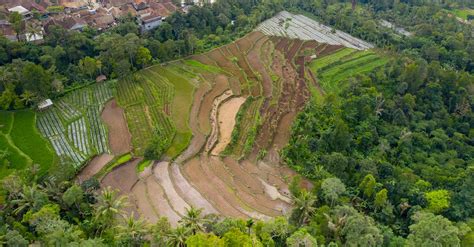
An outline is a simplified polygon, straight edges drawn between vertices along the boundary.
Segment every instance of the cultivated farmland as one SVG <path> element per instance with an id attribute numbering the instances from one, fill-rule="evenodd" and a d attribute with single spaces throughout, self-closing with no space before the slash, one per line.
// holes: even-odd
<path id="1" fill-rule="evenodd" d="M 0 178 L 8 175 L 14 170 L 21 170 L 33 164 L 38 164 L 40 167 L 39 175 L 44 175 L 52 165 L 56 163 L 56 157 L 52 148 L 45 139 L 42 138 L 35 127 L 36 118 L 36 114 L 31 111 L 6 112 L 0 111 Z"/>
<path id="2" fill-rule="evenodd" d="M 62 161 L 72 162 L 78 170 L 83 163 L 94 155 L 109 152 L 107 133 L 107 129 L 102 122 L 100 115 L 104 104 L 113 97 L 112 82 L 107 83 L 97 84 L 77 90 L 68 94 L 56 102 L 53 107 L 44 112 L 38 113 L 37 127 L 43 136 L 49 139 L 56 153 Z"/>
<path id="3" fill-rule="evenodd" d="M 304 17 L 282 12 L 276 17 L 262 24 L 259 29 L 232 43 L 199 55 L 142 70 L 118 82 L 116 100 L 124 108 L 129 130 L 132 135 L 133 155 L 141 156 L 154 134 L 169 141 L 162 160 L 144 163 L 134 160 L 111 171 L 102 181 L 103 185 L 111 185 L 118 188 L 131 199 L 132 208 L 151 222 L 157 221 L 160 216 L 167 216 L 172 225 L 176 225 L 185 212 L 185 208 L 192 205 L 203 209 L 205 213 L 216 213 L 228 216 L 264 219 L 284 214 L 290 210 L 291 204 L 288 184 L 295 173 L 280 162 L 279 151 L 287 144 L 292 123 L 297 114 L 309 100 L 313 90 L 323 95 L 325 89 L 350 76 L 370 70 L 385 63 L 384 59 L 371 50 L 372 45 L 340 32 L 325 32 L 329 29 Z M 291 32 L 273 32 L 271 27 L 283 17 Z M 317 31 L 319 37 L 307 36 Z M 325 83 L 321 86 L 316 77 Z M 295 30 L 302 30 L 303 36 Z M 304 28 L 317 28 L 308 31 Z M 364 65 L 359 69 L 356 64 Z"/>
<path id="4" fill-rule="evenodd" d="M 372 71 L 376 68 L 384 65 L 388 62 L 387 58 L 371 50 L 365 51 L 360 51 L 348 48 L 344 48 L 334 53 L 315 59 L 310 65 L 311 70 L 318 79 L 321 86 L 326 92 L 336 92 L 340 90 L 341 86 L 340 82 L 347 78 Z"/>

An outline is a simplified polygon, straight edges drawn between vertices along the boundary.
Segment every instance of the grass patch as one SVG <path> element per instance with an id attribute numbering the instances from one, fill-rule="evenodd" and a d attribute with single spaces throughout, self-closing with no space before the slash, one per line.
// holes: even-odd
<path id="1" fill-rule="evenodd" d="M 190 142 L 192 137 L 192 133 L 190 132 L 185 132 L 183 133 L 177 132 L 171 144 L 170 148 L 166 151 L 165 155 L 171 158 L 176 158 L 180 153 L 186 149 Z"/>
<path id="2" fill-rule="evenodd" d="M 193 68 L 195 68 L 213 73 L 225 73 L 219 67 L 203 64 L 200 62 L 196 60 L 185 60 L 184 63 L 189 66 Z"/>
<path id="3" fill-rule="evenodd" d="M 15 170 L 19 170 L 24 169 L 30 165 L 31 165 L 31 160 L 27 157 L 16 147 L 12 145 L 11 140 L 6 136 L 0 133 L 0 152 L 2 153 L 6 151 L 6 155 L 5 159 L 0 159 L 0 178 L 7 176 Z"/>
<path id="4" fill-rule="evenodd" d="M 102 168 L 95 176 L 99 180 L 101 179 L 110 172 L 116 167 L 130 161 L 133 158 L 131 154 L 128 153 L 121 156 L 115 158 Z"/>
<path id="5" fill-rule="evenodd" d="M 54 165 L 57 161 L 57 157 L 49 143 L 44 139 L 40 135 L 36 128 L 36 116 L 35 112 L 29 110 L 10 112 L 0 111 L 0 179 L 8 175 L 15 170 L 21 170 L 26 168 L 34 163 L 40 165 L 40 176 L 45 175 L 53 164 Z"/>
<path id="6" fill-rule="evenodd" d="M 0 133 L 7 134 L 9 134 L 12 126 L 13 120 L 13 114 L 12 112 L 0 111 Z"/>
<path id="7" fill-rule="evenodd" d="M 142 172 L 153 163 L 151 160 L 142 160 L 137 166 L 137 170 L 140 174 Z"/>
<path id="8" fill-rule="evenodd" d="M 18 148 L 24 153 L 32 159 L 34 163 L 39 164 L 41 169 L 39 174 L 43 176 L 56 161 L 56 157 L 52 148 L 48 142 L 44 139 L 40 135 L 36 128 L 36 117 L 34 112 L 30 111 L 19 111 L 14 113 L 14 124 L 11 130 L 10 135 L 13 141 Z"/>
<path id="9" fill-rule="evenodd" d="M 462 9 L 457 9 L 450 11 L 453 13 L 458 17 L 463 19 L 466 20 L 467 20 L 469 15 L 474 15 L 474 9 L 464 8 Z"/>

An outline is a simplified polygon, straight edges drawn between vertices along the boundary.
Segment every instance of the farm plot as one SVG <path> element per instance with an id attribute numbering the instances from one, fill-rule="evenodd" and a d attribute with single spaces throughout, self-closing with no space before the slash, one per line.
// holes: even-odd
<path id="1" fill-rule="evenodd" d="M 179 68 L 175 65 L 169 65 L 168 67 L 160 66 L 150 67 L 120 81 L 117 88 L 117 99 L 119 104 L 124 108 L 128 126 L 132 135 L 132 142 L 134 154 L 139 155 L 143 155 L 144 150 L 150 142 L 153 135 L 149 134 L 158 131 L 169 141 L 169 146 L 166 155 L 172 158 L 176 156 L 187 147 L 192 135 L 188 125 L 189 110 L 191 106 L 196 76 L 193 72 L 183 68 Z"/>
<path id="2" fill-rule="evenodd" d="M 33 164 L 38 164 L 40 167 L 39 175 L 44 175 L 56 161 L 56 157 L 51 147 L 46 140 L 42 138 L 35 126 L 36 118 L 36 114 L 31 111 L 26 110 L 11 112 L 0 111 L 0 178 L 4 177 L 11 173 L 12 171 L 24 169 Z"/>
<path id="3" fill-rule="evenodd" d="M 86 160 L 95 155 L 109 152 L 107 134 L 107 130 L 101 120 L 100 115 L 103 106 L 113 95 L 113 87 L 111 82 L 92 85 L 75 91 L 65 96 L 57 101 L 52 108 L 38 114 L 37 126 L 41 134 L 50 141 L 56 154 L 64 161 L 73 162 L 78 170 Z"/>
<path id="4" fill-rule="evenodd" d="M 328 92 L 337 92 L 340 88 L 340 82 L 355 75 L 367 73 L 372 71 L 375 69 L 384 65 L 388 62 L 388 58 L 378 54 L 373 51 L 357 51 L 345 48 L 335 53 L 317 59 L 312 62 L 310 66 L 311 70 L 318 79 L 323 89 Z"/>
<path id="5" fill-rule="evenodd" d="M 355 49 L 362 50 L 373 48 L 374 46 L 369 43 L 354 37 L 344 32 L 337 30 L 335 30 L 303 15 L 298 15 L 292 14 L 286 11 L 282 11 L 274 17 L 267 20 L 260 24 L 257 29 L 267 35 L 272 36 L 279 36 L 302 40 L 314 40 L 320 43 L 324 43 L 332 45 L 340 45 Z"/>

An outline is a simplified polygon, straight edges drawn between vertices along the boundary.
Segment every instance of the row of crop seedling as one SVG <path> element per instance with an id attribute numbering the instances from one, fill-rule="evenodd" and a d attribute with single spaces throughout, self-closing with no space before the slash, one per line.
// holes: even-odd
<path id="1" fill-rule="evenodd" d="M 58 156 L 66 158 L 74 162 L 77 167 L 94 154 L 108 152 L 107 131 L 101 120 L 100 115 L 103 104 L 111 98 L 113 94 L 113 89 L 109 83 L 103 83 L 103 84 L 91 86 L 77 90 L 68 94 L 56 102 L 52 108 L 38 114 L 37 126 L 43 136 L 50 140 Z"/>
<path id="2" fill-rule="evenodd" d="M 76 147 L 84 154 L 90 154 L 90 150 L 89 143 L 87 136 L 87 126 L 84 117 L 81 117 L 81 118 L 71 123 L 68 127 L 68 134 L 69 140 L 71 140 L 75 147 Z"/>

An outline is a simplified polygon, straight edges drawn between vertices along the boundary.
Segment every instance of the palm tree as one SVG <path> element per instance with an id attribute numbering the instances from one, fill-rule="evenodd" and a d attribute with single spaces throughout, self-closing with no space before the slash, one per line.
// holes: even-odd
<path id="1" fill-rule="evenodd" d="M 17 208 L 12 212 L 18 215 L 19 214 L 30 209 L 36 208 L 40 203 L 44 201 L 43 195 L 45 195 L 37 189 L 37 185 L 33 184 L 32 186 L 23 185 L 23 188 L 21 192 L 19 192 L 18 197 L 17 199 L 12 200 L 12 204 L 17 206 Z"/>
<path id="2" fill-rule="evenodd" d="M 295 210 L 298 210 L 297 211 L 299 215 L 298 220 L 299 218 L 299 224 L 302 225 L 306 223 L 308 219 L 309 219 L 316 209 L 314 205 L 316 201 L 316 197 L 311 193 L 305 190 L 303 190 L 298 197 L 294 198 Z"/>
<path id="3" fill-rule="evenodd" d="M 49 195 L 50 198 L 56 201 L 61 201 L 62 196 L 64 192 L 64 185 L 63 183 L 59 184 L 55 182 L 54 182 L 52 178 L 49 178 L 40 185 L 40 188 Z"/>
<path id="4" fill-rule="evenodd" d="M 34 100 L 36 96 L 35 93 L 32 92 L 28 90 L 25 90 L 20 96 L 21 100 L 24 104 L 25 106 L 29 106 Z"/>
<path id="5" fill-rule="evenodd" d="M 199 209 L 194 207 L 195 206 L 192 206 L 188 209 L 186 209 L 186 213 L 181 220 L 180 223 L 182 223 L 184 227 L 188 229 L 194 234 L 199 231 L 204 231 L 204 224 L 205 224 L 207 220 L 203 217 L 201 215 L 203 209 Z"/>
<path id="6" fill-rule="evenodd" d="M 252 219 L 248 219 L 246 222 L 246 226 L 248 230 L 248 235 L 252 234 L 251 233 L 251 229 L 254 224 L 254 220 Z"/>
<path id="7" fill-rule="evenodd" d="M 26 25 L 25 30 L 25 32 L 27 40 L 29 39 L 33 41 L 37 36 L 41 36 L 43 34 L 43 30 L 42 26 L 35 22 L 30 22 Z"/>
<path id="8" fill-rule="evenodd" d="M 179 227 L 178 227 L 173 231 L 172 231 L 168 234 L 166 238 L 166 242 L 167 246 L 182 247 L 186 246 L 185 245 L 186 240 L 189 235 L 189 231 L 186 227 L 182 226 Z"/>
<path id="9" fill-rule="evenodd" d="M 124 216 L 124 209 L 127 205 L 126 201 L 126 197 L 120 196 L 118 197 L 116 192 L 109 187 L 105 187 L 97 198 L 97 202 L 95 205 L 95 220 L 98 224 L 100 233 L 105 229 L 113 224 L 117 216 Z"/>
<path id="10" fill-rule="evenodd" d="M 136 220 L 133 212 L 129 217 L 125 218 L 125 224 L 120 225 L 116 228 L 118 228 L 118 233 L 117 237 L 121 243 L 127 246 L 142 246 L 148 232 L 149 227 L 142 218 Z"/>

